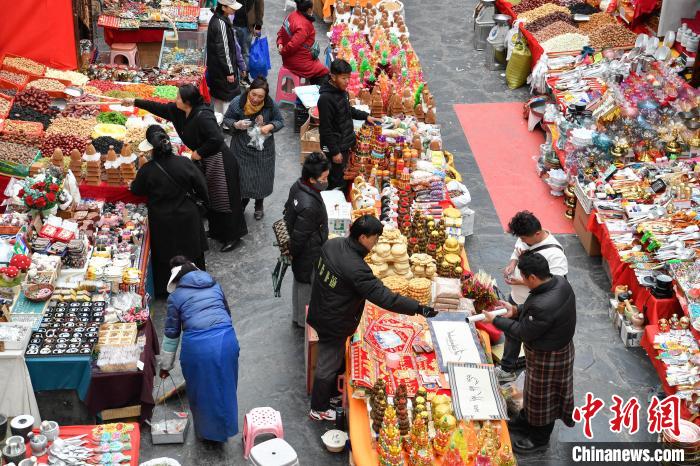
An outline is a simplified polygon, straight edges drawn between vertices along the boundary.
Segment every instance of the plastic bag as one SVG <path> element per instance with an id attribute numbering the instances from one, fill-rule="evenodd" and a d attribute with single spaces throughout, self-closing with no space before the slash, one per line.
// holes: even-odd
<path id="1" fill-rule="evenodd" d="M 524 85 L 527 81 L 528 76 L 530 72 L 532 57 L 530 50 L 523 42 L 519 42 L 514 49 L 511 58 L 506 67 L 506 83 L 510 89 L 516 89 Z"/>
<path id="2" fill-rule="evenodd" d="M 266 134 L 262 134 L 261 130 L 261 126 L 254 125 L 247 129 L 247 133 L 250 139 L 248 146 L 256 149 L 261 152 L 264 148 L 265 140 L 269 137 L 271 133 Z"/>
<path id="3" fill-rule="evenodd" d="M 264 36 L 257 38 L 252 42 L 249 53 L 249 73 L 251 80 L 259 76 L 266 77 L 271 67 L 268 43 L 267 37 Z"/>

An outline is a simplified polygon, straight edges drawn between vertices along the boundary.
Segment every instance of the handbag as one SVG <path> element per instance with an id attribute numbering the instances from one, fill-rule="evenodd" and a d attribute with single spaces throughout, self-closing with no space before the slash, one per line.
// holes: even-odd
<path id="1" fill-rule="evenodd" d="M 204 217 L 207 215 L 208 208 L 205 201 L 199 197 L 199 196 L 192 192 L 184 190 L 181 186 L 159 163 L 154 161 L 155 165 L 163 172 L 170 181 L 181 189 L 185 192 L 185 198 L 189 200 L 194 203 L 198 210 L 201 216 Z"/>
<path id="2" fill-rule="evenodd" d="M 275 236 L 276 242 L 273 244 L 278 247 L 281 255 L 291 258 L 290 245 L 290 236 L 288 232 L 287 225 L 283 218 L 274 222 L 272 226 L 273 232 Z"/>

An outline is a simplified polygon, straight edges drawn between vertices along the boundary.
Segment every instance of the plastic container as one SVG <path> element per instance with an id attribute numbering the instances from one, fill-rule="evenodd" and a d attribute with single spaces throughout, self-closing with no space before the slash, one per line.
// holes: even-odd
<path id="1" fill-rule="evenodd" d="M 14 101 L 14 98 L 10 96 L 0 93 L 0 99 L 3 99 L 9 102 L 9 106 L 6 112 L 0 112 L 0 119 L 4 119 L 8 117 L 9 113 Z"/>
<path id="2" fill-rule="evenodd" d="M 38 74 L 32 73 L 26 70 L 15 68 L 14 66 L 6 64 L 5 61 L 6 58 L 27 58 L 7 53 L 3 58 L 2 65 L 2 69 L 3 69 L 17 73 L 23 74 L 35 77 L 43 77 L 46 71 L 46 66 L 38 63 L 36 63 L 42 67 L 42 71 Z"/>
<path id="3" fill-rule="evenodd" d="M 30 79 L 25 87 L 29 86 L 33 82 L 42 79 L 57 81 L 61 83 L 67 87 L 73 84 L 68 80 L 53 78 L 49 78 L 42 76 L 40 77 L 34 77 Z M 52 97 L 57 98 L 61 98 L 65 97 L 65 91 L 45 91 Z"/>
<path id="4" fill-rule="evenodd" d="M 3 79 L 0 78 L 0 88 L 6 88 L 19 90 L 23 90 L 27 83 L 29 82 L 30 76 L 24 73 L 19 73 L 15 71 L 5 70 L 17 74 L 19 74 L 24 77 L 23 81 L 19 83 L 14 82 L 9 80 Z"/>

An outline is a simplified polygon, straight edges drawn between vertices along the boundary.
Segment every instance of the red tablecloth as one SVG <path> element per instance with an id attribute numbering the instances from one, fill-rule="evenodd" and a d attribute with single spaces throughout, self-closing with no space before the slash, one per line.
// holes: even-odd
<path id="1" fill-rule="evenodd" d="M 132 449 L 123 453 L 132 457 L 128 464 L 131 466 L 139 466 L 140 436 L 140 429 L 138 424 L 132 423 L 134 428 L 130 433 L 130 441 Z M 90 436 L 95 425 L 81 425 L 77 426 L 60 426 L 59 436 L 64 439 L 71 437 L 86 434 Z M 40 463 L 48 463 L 48 454 L 37 458 Z M 29 443 L 27 443 L 27 450 L 30 451 Z M 34 433 L 38 433 L 38 429 L 34 429 Z"/>
<path id="2" fill-rule="evenodd" d="M 118 372 L 102 373 L 93 362 L 92 378 L 85 402 L 91 415 L 95 415 L 106 409 L 120 408 L 135 405 L 141 405 L 140 422 L 150 419 L 154 405 L 153 390 L 156 364 L 155 363 L 155 355 L 159 354 L 159 344 L 156 331 L 150 318 L 139 333 L 145 335 L 146 343 L 140 359 L 144 365 L 142 370 L 127 372 Z"/>
<path id="3" fill-rule="evenodd" d="M 161 43 L 162 41 L 164 30 L 162 29 L 149 29 L 127 30 L 115 29 L 117 28 L 104 27 L 104 41 L 110 46 L 114 43 L 137 43 L 156 42 Z"/>
<path id="4" fill-rule="evenodd" d="M 676 388 L 668 385 L 666 379 L 666 366 L 661 360 L 657 359 L 658 352 L 653 346 L 655 336 L 658 332 L 658 325 L 647 325 L 641 340 L 641 347 L 645 349 L 649 358 L 661 381 L 664 392 L 668 395 L 672 395 L 677 392 Z M 692 416 L 691 412 L 687 408 L 685 403 L 681 403 L 681 418 L 690 420 Z M 700 425 L 700 417 L 693 420 L 695 424 Z"/>
<path id="5" fill-rule="evenodd" d="M 109 202 L 142 203 L 146 203 L 146 198 L 133 195 L 126 186 L 113 186 L 102 183 L 101 185 L 95 186 L 84 184 L 79 185 L 80 192 L 83 198 L 96 199 L 100 199 Z M 9 176 L 0 174 L 0 202 L 6 199 L 4 194 L 5 189 L 11 178 Z"/>
<path id="6" fill-rule="evenodd" d="M 612 280 L 612 291 L 619 285 L 627 285 L 632 293 L 635 305 L 644 312 L 648 323 L 655 325 L 660 318 L 668 318 L 675 313 L 680 316 L 683 312 L 677 297 L 666 299 L 658 299 L 651 294 L 648 288 L 641 285 L 637 279 L 633 269 L 626 263 L 622 261 L 606 227 L 598 223 L 595 215 L 590 215 L 587 229 L 593 233 L 599 241 L 601 246 L 601 255 L 608 264 Z"/>

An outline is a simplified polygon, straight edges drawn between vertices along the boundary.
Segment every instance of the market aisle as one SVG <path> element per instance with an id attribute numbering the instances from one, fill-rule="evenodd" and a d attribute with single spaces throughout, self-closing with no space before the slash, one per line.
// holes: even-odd
<path id="1" fill-rule="evenodd" d="M 543 141 L 541 131 L 529 132 L 527 126 L 527 120 L 522 118 L 523 103 L 519 102 L 501 102 L 503 103 L 455 104 L 454 108 L 494 205 L 503 229 L 507 230 L 508 223 L 514 214 L 522 210 L 531 210 L 553 234 L 574 233 L 573 223 L 564 217 L 565 208 L 561 197 L 551 196 L 549 186 L 539 180 L 533 159 Z M 521 177 L 523 183 L 512 183 L 514 177 Z"/>
<path id="2" fill-rule="evenodd" d="M 240 425 L 245 412 L 256 406 L 271 406 L 281 411 L 285 429 L 285 439 L 296 448 L 302 465 L 323 466 L 347 463 L 347 456 L 327 454 L 319 439 L 325 427 L 307 420 L 308 400 L 305 389 L 303 350 L 303 332 L 291 326 L 291 274 L 285 279 L 281 299 L 272 296 L 270 275 L 276 261 L 271 224 L 280 217 L 289 187 L 299 175 L 299 137 L 293 131 L 293 110 L 286 105 L 283 111 L 287 126 L 276 135 L 278 151 L 274 194 L 266 200 L 266 216 L 260 223 L 252 219 L 252 205 L 246 213 L 250 232 L 239 249 L 229 254 L 220 254 L 216 246 L 207 257 L 208 268 L 224 287 L 233 310 L 233 317 L 241 348 L 238 396 Z M 466 242 L 473 270 L 483 269 L 498 277 L 498 270 L 508 260 L 514 240 L 505 234 L 453 109 L 453 104 L 524 101 L 526 90 L 509 91 L 498 74 L 484 71 L 482 52 L 473 51 L 470 17 L 475 0 L 447 0 L 428 13 L 423 2 L 405 0 L 406 16 L 412 42 L 421 60 L 430 88 L 436 99 L 445 147 L 457 155 L 457 166 L 472 194 L 472 207 L 478 215 L 475 235 Z M 577 402 L 583 398 L 581 387 L 596 387 L 596 395 L 608 399 L 613 392 L 625 397 L 636 396 L 645 403 L 648 389 L 659 382 L 642 350 L 626 350 L 612 329 L 607 316 L 606 303 L 609 284 L 598 259 L 588 258 L 574 235 L 559 236 L 567 251 L 571 267 L 569 277 L 577 292 L 579 307 L 576 368 Z M 214 450 L 195 441 L 191 431 L 185 445 L 151 446 L 149 434 L 142 435 L 141 460 L 168 455 L 178 459 L 184 465 L 243 465 L 241 437 L 236 435 L 222 450 Z M 283 0 L 267 0 L 264 30 L 272 43 L 283 18 Z M 537 457 L 537 464 L 561 464 L 562 449 L 555 444 L 546 455 Z M 580 430 L 556 428 L 555 435 L 561 441 L 582 439 Z M 154 306 L 154 321 L 161 336 L 165 309 L 163 301 Z M 608 432 L 606 413 L 594 419 L 595 434 Z M 276 82 L 276 70 L 280 65 L 279 55 L 272 51 L 273 70 L 269 77 L 272 88 Z M 325 49 L 327 26 L 317 22 L 317 38 Z M 522 459 L 519 464 L 535 464 Z M 522 185 L 524 193 L 532 186 Z"/>

